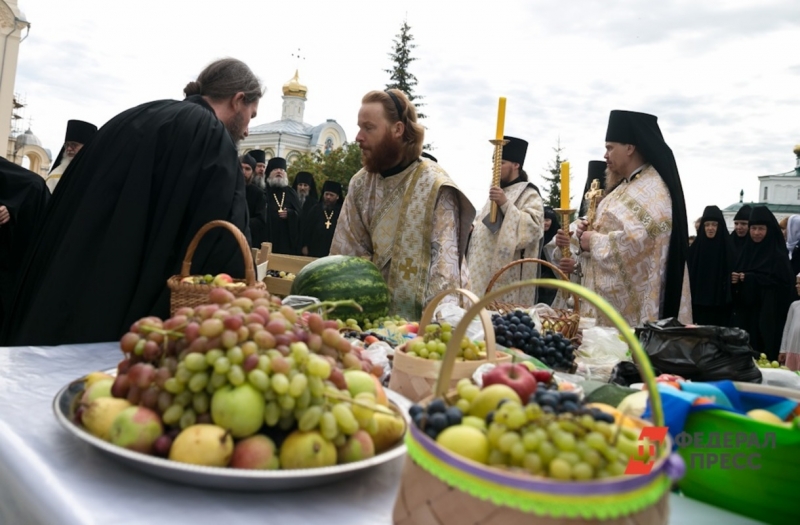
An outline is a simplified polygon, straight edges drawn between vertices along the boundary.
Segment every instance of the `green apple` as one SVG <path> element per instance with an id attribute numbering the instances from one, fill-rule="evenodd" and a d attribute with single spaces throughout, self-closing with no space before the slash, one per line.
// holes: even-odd
<path id="1" fill-rule="evenodd" d="M 362 392 L 368 392 L 374 395 L 376 399 L 383 393 L 381 387 L 381 392 L 378 391 L 378 386 L 380 386 L 376 380 L 376 377 L 362 370 L 345 370 L 344 375 L 344 379 L 351 396 L 355 397 Z M 380 404 L 384 405 L 387 403 L 382 403 Z"/>
<path id="2" fill-rule="evenodd" d="M 114 420 L 109 431 L 109 441 L 116 445 L 146 454 L 152 453 L 154 442 L 164 433 L 161 419 L 157 413 L 145 407 L 137 406 L 131 406 L 120 412 Z"/>
<path id="3" fill-rule="evenodd" d="M 264 422 L 265 400 L 263 394 L 248 383 L 235 387 L 228 386 L 215 391 L 211 401 L 211 415 L 213 423 L 230 431 L 232 436 L 236 438 L 243 438 L 253 435 L 260 429 Z"/>
<path id="4" fill-rule="evenodd" d="M 485 464 L 488 462 L 489 450 L 489 444 L 487 436 L 481 431 L 472 426 L 462 424 L 453 426 L 447 428 L 439 434 L 436 440 L 439 445 L 454 453 L 476 462 Z"/>
<path id="5" fill-rule="evenodd" d="M 494 411 L 503 399 L 507 399 L 522 404 L 519 395 L 509 386 L 502 384 L 493 384 L 482 389 L 471 402 L 470 411 L 469 415 L 485 419 L 489 412 Z"/>

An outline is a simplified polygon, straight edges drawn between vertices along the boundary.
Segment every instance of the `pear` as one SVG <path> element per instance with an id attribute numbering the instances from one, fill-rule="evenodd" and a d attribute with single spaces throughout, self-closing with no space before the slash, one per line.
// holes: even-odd
<path id="1" fill-rule="evenodd" d="M 369 428 L 368 431 L 373 440 L 375 453 L 379 454 L 394 446 L 403 436 L 405 432 L 405 420 L 397 414 L 390 415 L 380 412 L 375 412 L 374 419 L 376 422 L 376 428 Z"/>
<path id="2" fill-rule="evenodd" d="M 335 445 L 327 440 L 317 431 L 304 432 L 299 430 L 291 433 L 285 440 L 280 449 L 280 466 L 285 469 L 297 469 L 323 467 L 336 465 L 337 459 L 337 451 Z"/>
<path id="3" fill-rule="evenodd" d="M 226 467 L 230 461 L 234 450 L 234 443 L 229 431 L 219 426 L 207 424 L 196 424 L 186 428 L 175 438 L 169 452 L 169 459 L 175 461 L 197 465 L 217 467 Z"/>
<path id="4" fill-rule="evenodd" d="M 109 397 L 100 397 L 86 405 L 82 414 L 81 420 L 85 428 L 93 435 L 101 439 L 108 441 L 111 427 L 117 415 L 132 405 L 124 399 Z"/>
<path id="5" fill-rule="evenodd" d="M 88 374 L 83 378 L 85 385 L 85 389 L 87 390 L 93 386 L 97 382 L 101 380 L 107 380 L 109 379 L 113 381 L 114 377 L 104 372 L 96 371 Z"/>

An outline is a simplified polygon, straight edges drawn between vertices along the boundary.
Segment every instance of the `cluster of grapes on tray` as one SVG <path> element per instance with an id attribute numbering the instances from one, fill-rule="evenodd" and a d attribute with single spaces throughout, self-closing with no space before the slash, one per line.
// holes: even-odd
<path id="1" fill-rule="evenodd" d="M 570 370 L 573 365 L 575 346 L 560 332 L 546 331 L 542 334 L 536 329 L 532 318 L 520 309 L 503 315 L 495 314 L 492 320 L 495 333 L 495 340 L 497 344 L 508 348 L 517 348 L 526 354 L 538 359 L 552 368 L 558 370 Z"/>

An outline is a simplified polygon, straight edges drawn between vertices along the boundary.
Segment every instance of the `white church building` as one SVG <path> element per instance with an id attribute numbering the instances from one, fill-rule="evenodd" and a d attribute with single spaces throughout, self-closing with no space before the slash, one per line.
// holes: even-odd
<path id="1" fill-rule="evenodd" d="M 320 150 L 327 152 L 340 147 L 346 143 L 346 136 L 343 128 L 333 118 L 315 126 L 303 121 L 308 88 L 299 82 L 299 75 L 296 70 L 294 77 L 283 85 L 283 103 L 281 119 L 276 121 L 251 127 L 248 136 L 240 144 L 240 152 L 245 153 L 254 150 L 261 150 L 265 152 L 267 160 L 274 157 L 284 157 L 289 165 L 302 154 Z"/>
<path id="2" fill-rule="evenodd" d="M 729 231 L 733 230 L 733 218 L 741 207 L 747 204 L 751 206 L 761 205 L 768 207 L 779 221 L 791 215 L 800 214 L 800 143 L 792 149 L 796 157 L 794 169 L 786 172 L 759 176 L 759 193 L 757 202 L 743 202 L 743 191 L 740 195 L 740 201 L 725 208 L 723 212 Z"/>

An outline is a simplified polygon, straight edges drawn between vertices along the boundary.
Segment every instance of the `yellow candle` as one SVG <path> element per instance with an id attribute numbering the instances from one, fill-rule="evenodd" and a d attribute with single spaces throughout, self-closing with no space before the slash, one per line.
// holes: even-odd
<path id="1" fill-rule="evenodd" d="M 496 140 L 503 140 L 504 134 L 504 126 L 506 103 L 506 97 L 500 97 L 499 101 L 498 112 L 497 125 L 496 136 Z"/>
<path id="2" fill-rule="evenodd" d="M 570 203 L 569 183 L 570 179 L 569 168 L 569 162 L 561 162 L 561 209 L 569 209 Z"/>

